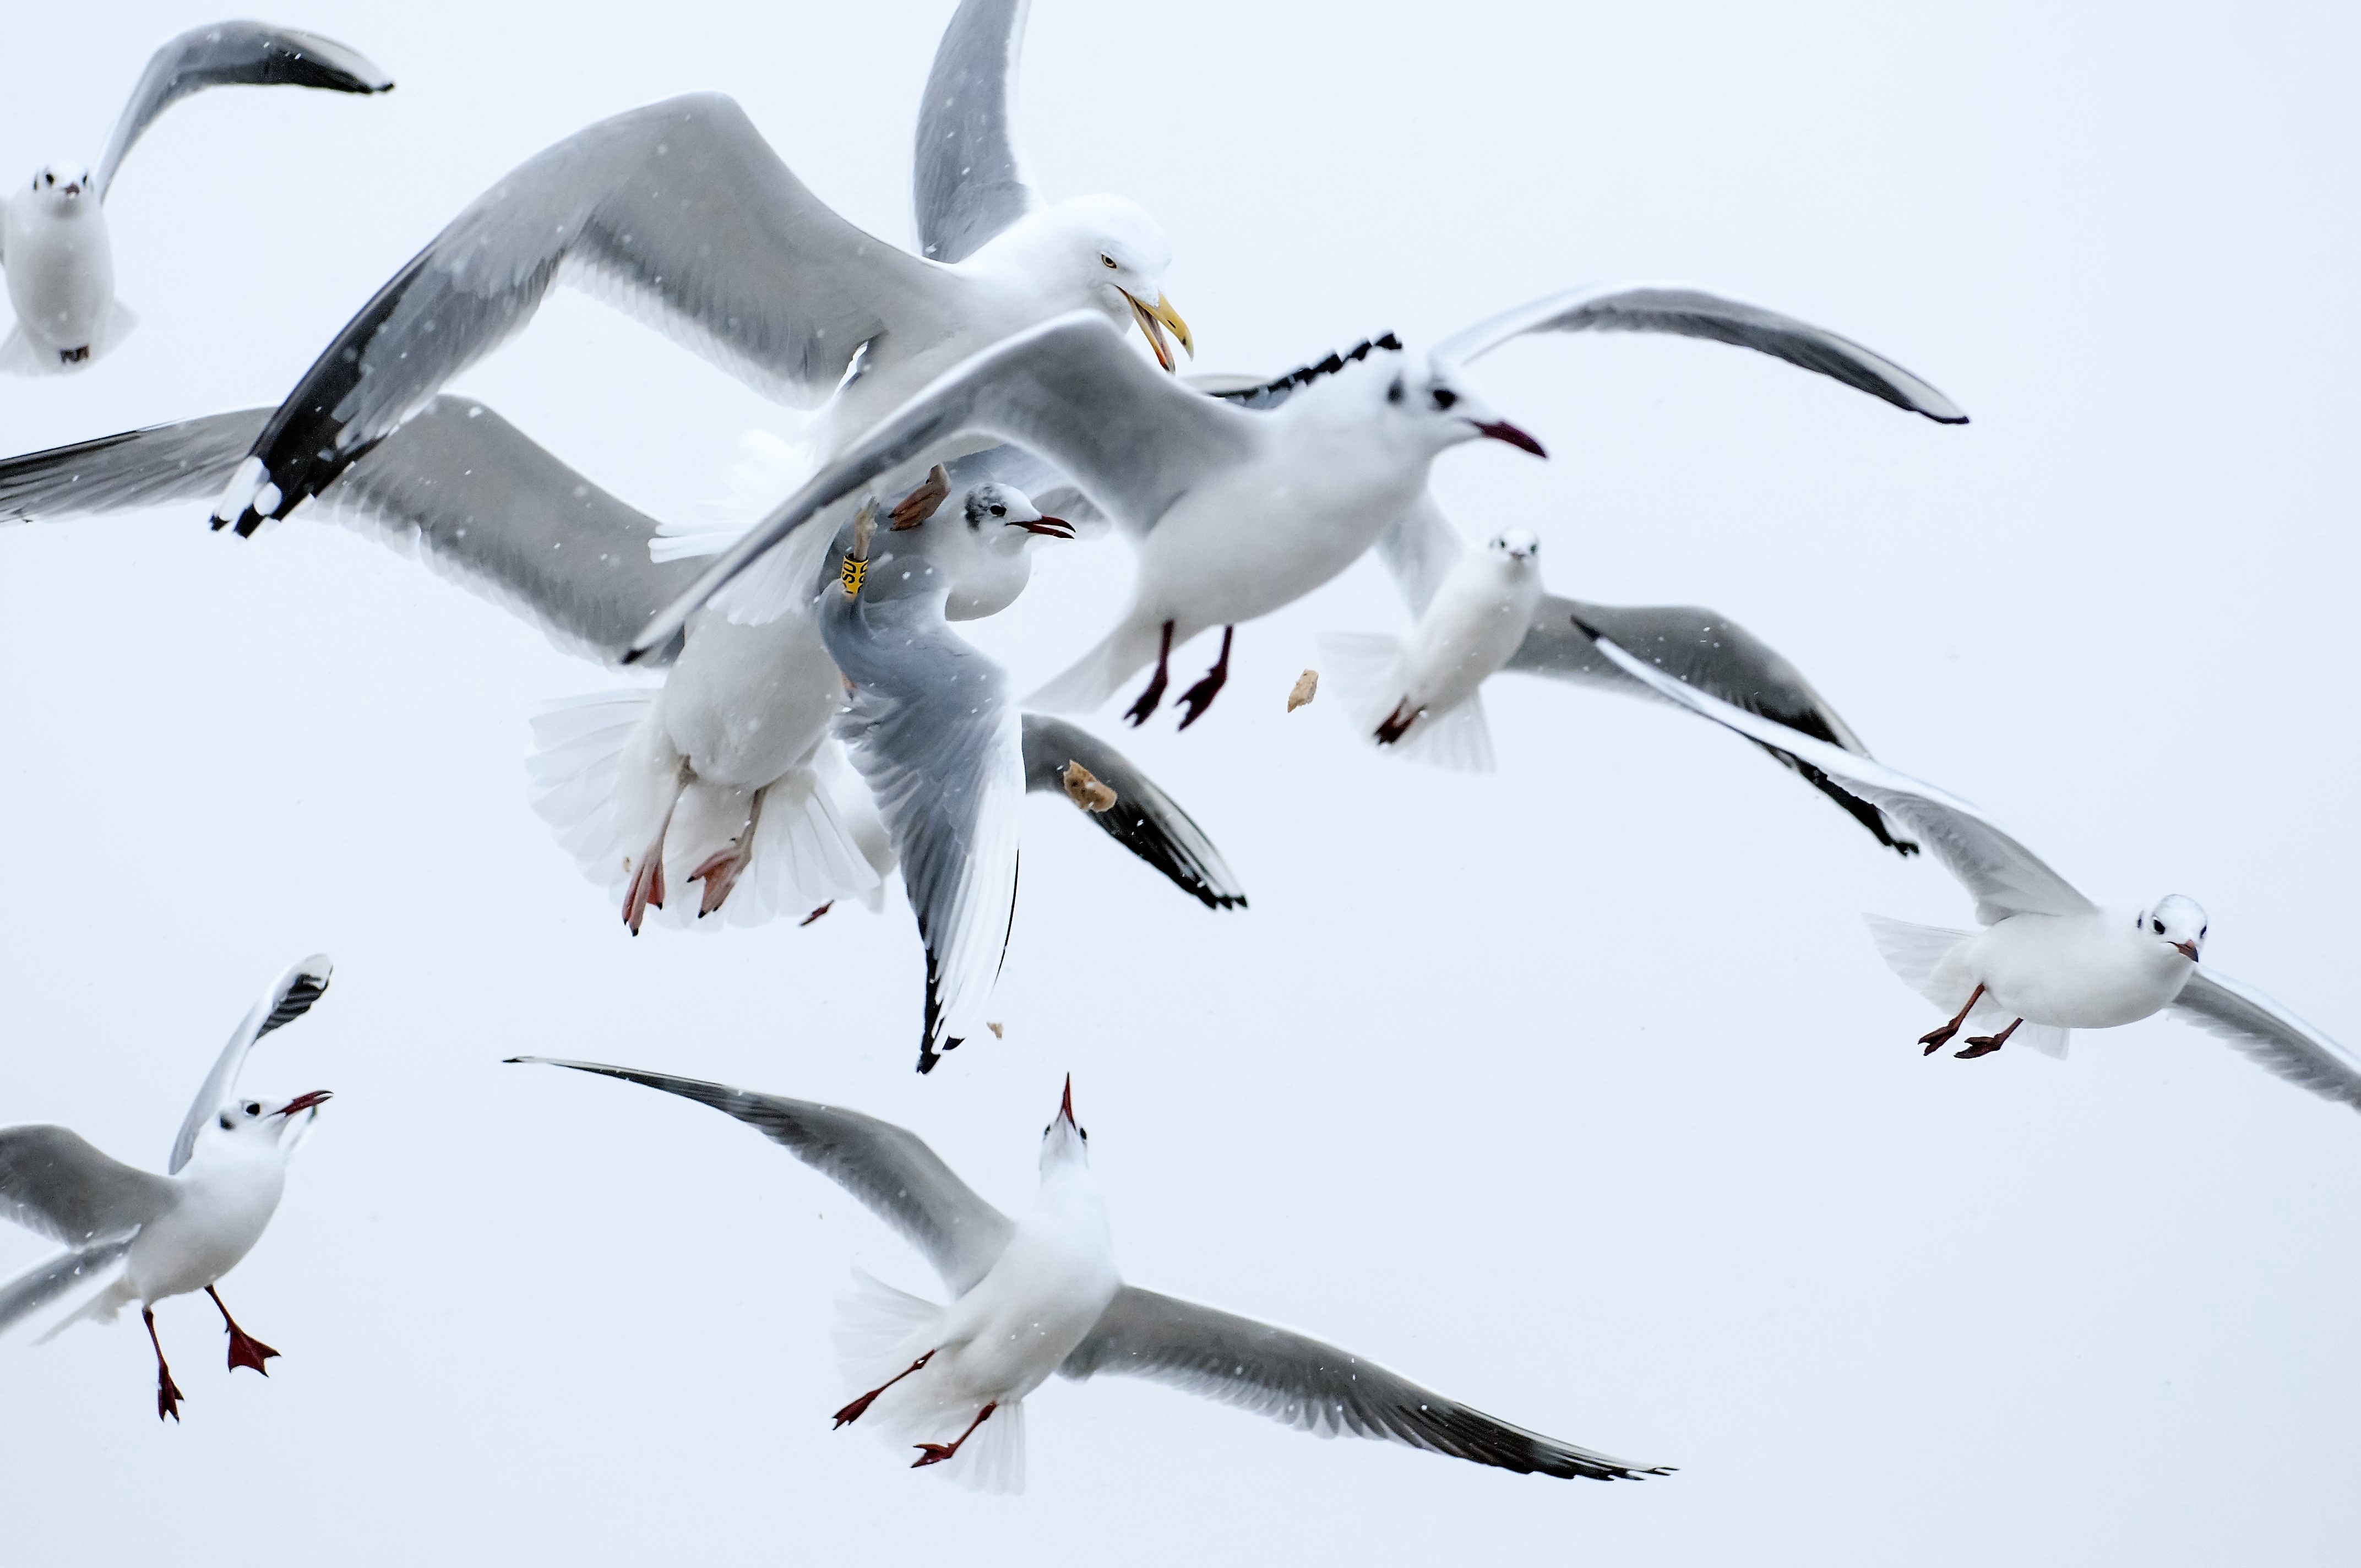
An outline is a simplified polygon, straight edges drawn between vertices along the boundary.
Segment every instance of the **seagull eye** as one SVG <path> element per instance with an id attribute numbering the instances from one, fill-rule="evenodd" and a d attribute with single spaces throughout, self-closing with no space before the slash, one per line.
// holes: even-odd
<path id="1" fill-rule="evenodd" d="M 1110 269 L 1118 269 L 1118 263 L 1111 257 L 1102 252 L 1100 258 L 1104 266 Z"/>
<path id="2" fill-rule="evenodd" d="M 991 514 L 996 517 L 1003 517 L 1006 515 L 1007 509 L 1005 504 L 994 504 L 990 509 Z"/>
<path id="3" fill-rule="evenodd" d="M 1457 394 L 1447 388 L 1434 388 L 1432 393 L 1433 406 L 1438 410 L 1449 410 L 1458 400 Z"/>
<path id="4" fill-rule="evenodd" d="M 2153 929 L 2156 934 L 2160 935 L 2164 934 L 2165 930 L 2164 923 L 2159 919 L 2152 921 Z"/>

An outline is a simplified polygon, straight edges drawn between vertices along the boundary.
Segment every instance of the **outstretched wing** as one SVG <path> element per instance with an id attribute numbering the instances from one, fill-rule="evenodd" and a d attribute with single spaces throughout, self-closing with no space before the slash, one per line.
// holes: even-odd
<path id="1" fill-rule="evenodd" d="M 1257 417 L 1176 384 L 1126 350 L 1113 325 L 1097 313 L 1082 310 L 1013 334 L 946 372 L 816 475 L 716 560 L 692 587 L 645 628 L 633 643 L 634 655 L 665 645 L 694 611 L 812 516 L 892 468 L 965 432 L 981 432 L 1019 444 L 1053 464 L 1126 528 L 1144 532 L 1206 473 L 1250 455 L 1263 438 Z"/>
<path id="2" fill-rule="evenodd" d="M 202 1129 L 230 1097 L 248 1052 L 264 1036 L 303 1015 L 328 988 L 334 967 L 325 954 L 315 954 L 288 968 L 247 1014 L 228 1040 L 192 1104 L 172 1146 L 167 1172 L 177 1174 L 188 1164 Z"/>
<path id="3" fill-rule="evenodd" d="M 442 395 L 354 462 L 317 499 L 328 517 L 378 539 L 533 622 L 566 651 L 613 664 L 639 628 L 697 577 L 694 562 L 654 562 L 647 547 L 659 523 L 582 477 L 485 405 L 468 399 Z M 28 521 L 150 506 L 214 495 L 237 467 L 272 411 L 248 410 L 153 427 L 0 462 L 0 521 Z M 678 650 L 675 642 L 649 662 L 664 663 Z"/>
<path id="4" fill-rule="evenodd" d="M 1380 1366 L 1301 1334 L 1126 1285 L 1060 1369 L 1065 1376 L 1082 1380 L 1102 1372 L 1144 1376 L 1253 1411 L 1325 1438 L 1345 1434 L 1389 1441 L 1520 1473 L 1610 1480 L 1669 1474 L 1668 1468 L 1635 1464 L 1529 1431 L 1421 1387 Z"/>
<path id="5" fill-rule="evenodd" d="M 2361 1110 L 2361 1062 L 2324 1034 L 2301 1019 L 2262 992 L 2202 965 L 2190 977 L 2172 1007 L 2188 1022 L 2231 1043 L 2236 1049 L 2287 1080 L 2324 1098 Z"/>
<path id="6" fill-rule="evenodd" d="M 1683 286 L 1643 285 L 1575 289 L 1508 311 L 1447 338 L 1433 351 L 1438 359 L 1466 364 L 1515 337 L 1533 333 L 1645 332 L 1707 339 L 1754 350 L 1827 377 L 1941 423 L 1966 423 L 1968 416 L 1938 390 L 1900 366 L 1849 339 L 1775 312 Z"/>
<path id="7" fill-rule="evenodd" d="M 1027 791 L 1063 795 L 1065 768 L 1077 762 L 1116 794 L 1115 803 L 1104 811 L 1083 814 L 1107 834 L 1211 909 L 1245 908 L 1248 900 L 1211 839 L 1158 785 L 1115 748 L 1072 722 L 1027 712 L 1022 716 L 1024 765 Z"/>
<path id="8" fill-rule="evenodd" d="M 394 84 L 383 71 L 354 49 L 316 35 L 251 21 L 229 21 L 193 28 L 168 41 L 151 58 L 111 133 L 92 175 L 97 194 L 103 200 L 122 159 L 149 126 L 170 104 L 203 89 L 234 84 L 291 85 L 364 94 L 388 92 Z"/>
<path id="9" fill-rule="evenodd" d="M 1020 172 L 1011 131 L 1017 73 L 1029 0 L 963 0 L 941 38 L 922 99 L 915 140 L 914 200 L 921 254 L 939 262 L 956 263 L 1041 203 Z"/>
<path id="10" fill-rule="evenodd" d="M 1850 727 L 1791 662 L 1742 627 L 1712 610 L 1693 607 L 1610 607 L 1552 597 L 1544 597 L 1527 636 L 1503 668 L 1605 686 L 1630 695 L 1653 697 L 1657 694 L 1624 674 L 1581 629 L 1586 623 L 1685 684 L 1816 740 L 1864 758 L 1870 753 Z M 1791 751 L 1763 741 L 1764 749 L 1855 818 L 1883 845 L 1907 856 L 1919 849 L 1914 841 L 1895 837 L 1877 808 Z"/>
<path id="11" fill-rule="evenodd" d="M 0 1332 L 4 1332 L 61 1297 L 108 1272 L 130 1247 L 134 1236 L 115 1236 L 55 1255 L 0 1287 Z"/>
<path id="12" fill-rule="evenodd" d="M 948 629 L 941 618 L 939 596 L 895 599 L 848 598 L 833 587 L 824 589 L 819 620 L 829 654 L 853 689 L 836 729 L 885 823 L 926 950 L 928 972 L 918 1069 L 922 1074 L 981 1025 L 1004 959 L 1016 905 L 1021 803 L 1026 789 L 1020 722 L 1005 671 Z"/>
<path id="13" fill-rule="evenodd" d="M 0 1129 L 0 1215 L 67 1246 L 79 1249 L 136 1231 L 172 1208 L 178 1190 L 172 1181 L 112 1159 L 67 1127 L 38 1124 Z"/>
<path id="14" fill-rule="evenodd" d="M 1596 626 L 1586 628 L 1598 650 L 1623 672 L 1661 695 L 1775 751 L 1793 754 L 1913 830 L 1977 900 L 1977 918 L 1987 925 L 2019 912 L 2062 916 L 2087 913 L 2095 905 L 1971 804 L 1883 764 L 1743 708 L 1684 683 L 1623 648 Z"/>
<path id="15" fill-rule="evenodd" d="M 277 411 L 253 450 L 257 492 L 231 519 L 244 534 L 315 493 L 461 371 L 522 327 L 563 273 L 602 293 L 763 392 L 798 403 L 815 403 L 834 389 L 861 345 L 892 332 L 917 345 L 930 341 L 954 319 L 957 276 L 866 235 L 827 208 L 782 162 L 731 99 L 697 93 L 625 113 L 589 127 L 527 160 L 465 210 L 345 327 Z"/>
<path id="16" fill-rule="evenodd" d="M 922 1253 L 953 1293 L 964 1293 L 984 1276 L 1005 1249 L 1013 1228 L 1008 1219 L 969 1189 L 919 1137 L 905 1129 L 856 1112 L 660 1073 L 568 1059 L 521 1056 L 511 1062 L 558 1066 L 613 1077 L 698 1102 L 748 1124 L 845 1189 Z"/>

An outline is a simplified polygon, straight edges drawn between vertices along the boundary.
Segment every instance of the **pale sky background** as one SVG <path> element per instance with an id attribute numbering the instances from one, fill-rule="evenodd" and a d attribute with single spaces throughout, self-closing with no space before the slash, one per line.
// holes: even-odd
<path id="1" fill-rule="evenodd" d="M 159 1427 L 137 1322 L 0 1345 L 0 1452 L 11 1563 L 966 1561 L 1502 1561 L 1643 1564 L 2337 1563 L 2361 1529 L 2361 1124 L 2171 1021 L 2078 1037 L 2073 1060 L 1920 1058 L 1931 1012 L 1877 960 L 1859 912 L 1963 925 L 1968 904 L 1937 866 L 1899 862 L 1747 745 L 1669 710 L 1509 676 L 1488 691 L 1500 771 L 1471 779 L 1369 754 L 1331 702 L 1281 711 L 1318 630 L 1404 624 L 1375 563 L 1240 636 L 1233 685 L 1203 725 L 1120 740 L 1214 835 L 1254 901 L 1218 916 L 1180 897 L 1049 798 L 1027 804 L 1025 881 L 994 1040 L 913 1076 L 921 955 L 906 913 L 632 940 L 529 810 L 521 764 L 533 706 L 617 681 L 379 545 L 302 519 L 242 544 L 186 510 L 0 533 L 8 1033 L 0 1121 L 58 1121 L 153 1167 L 228 1028 L 282 964 L 324 948 L 335 990 L 251 1064 L 258 1091 L 335 1091 L 273 1228 L 223 1294 L 284 1359 L 233 1379 L 202 1297 L 162 1309 L 187 1423 Z M 1018 128 L 1047 193 L 1124 192 L 1167 224 L 1202 368 L 1277 371 L 1389 327 L 1419 340 L 1578 281 L 1686 280 L 1794 312 L 1896 356 L 1975 416 L 1946 430 L 1754 356 L 1670 339 L 1527 342 L 1475 378 L 1554 460 L 1488 444 L 1444 456 L 1435 485 L 1466 532 L 1530 524 L 1556 591 L 1727 611 L 1795 659 L 1885 760 L 1978 800 L 2103 901 L 2200 898 L 2213 962 L 2361 1044 L 2352 658 L 2357 15 L 2351 6 L 1037 3 Z M 914 102 L 950 4 L 314 4 L 273 15 L 360 47 L 400 81 L 390 98 L 223 91 L 176 106 L 129 159 L 108 206 L 135 335 L 85 375 L 0 382 L 0 446 L 13 452 L 280 398 L 373 288 L 499 174 L 594 118 L 693 88 L 730 92 L 815 190 L 871 231 L 906 244 Z M 840 1190 L 746 1127 L 632 1087 L 496 1063 L 517 1051 L 583 1055 L 853 1104 L 915 1128 L 1004 1208 L 1029 1199 L 1038 1135 L 1071 1069 L 1128 1278 L 1317 1333 L 1513 1421 L 1681 1473 L 1635 1486 L 1527 1479 L 1376 1442 L 1324 1442 L 1143 1382 L 1052 1383 L 1031 1401 L 1029 1494 L 985 1499 L 913 1474 L 859 1430 L 833 1433 L 832 1303 L 852 1263 L 931 1290 L 925 1266 Z M 462 384 L 613 489 L 665 516 L 717 497 L 740 433 L 782 414 L 644 328 L 569 295 Z M 205 12 L 114 3 L 16 9 L 0 177 L 94 150 L 150 49 Z M 972 633 L 1030 685 L 1104 630 L 1131 568 L 1115 543 L 1054 556 L 1017 608 Z M 0 1271 L 48 1250 L 7 1230 Z"/>

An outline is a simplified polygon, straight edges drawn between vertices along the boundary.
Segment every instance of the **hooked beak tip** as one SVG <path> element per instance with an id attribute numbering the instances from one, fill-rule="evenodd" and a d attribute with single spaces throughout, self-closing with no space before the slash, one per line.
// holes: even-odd
<path id="1" fill-rule="evenodd" d="M 1166 338 L 1167 326 L 1193 360 L 1193 338 L 1185 322 L 1161 293 L 1152 307 L 1119 286 L 1118 290 L 1131 308 L 1134 317 L 1149 344 L 1160 367 L 1169 374 L 1177 374 L 1177 361 Z"/>
<path id="2" fill-rule="evenodd" d="M 1540 443 L 1529 434 L 1507 421 L 1471 422 L 1482 436 L 1503 442 L 1545 460 L 1548 455 Z"/>
<path id="3" fill-rule="evenodd" d="M 1076 1124 L 1071 1102 L 1071 1077 L 1070 1072 L 1066 1077 L 1059 1114 L 1060 1119 L 1070 1124 Z"/>

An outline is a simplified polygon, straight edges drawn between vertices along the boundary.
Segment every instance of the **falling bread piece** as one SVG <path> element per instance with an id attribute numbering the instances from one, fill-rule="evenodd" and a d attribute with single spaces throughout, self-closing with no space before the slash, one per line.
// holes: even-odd
<path id="1" fill-rule="evenodd" d="M 1003 1024 L 996 1022 L 987 1022 L 986 1025 L 995 1039 L 1005 1038 Z"/>
<path id="2" fill-rule="evenodd" d="M 1060 776 L 1064 790 L 1078 806 L 1094 814 L 1106 812 L 1116 803 L 1118 796 L 1115 790 L 1099 780 L 1079 762 L 1071 762 Z"/>
<path id="3" fill-rule="evenodd" d="M 1288 696 L 1287 710 L 1290 713 L 1312 701 L 1316 693 L 1318 679 L 1317 671 L 1306 668 L 1296 681 Z"/>

